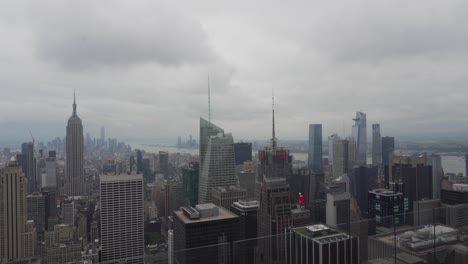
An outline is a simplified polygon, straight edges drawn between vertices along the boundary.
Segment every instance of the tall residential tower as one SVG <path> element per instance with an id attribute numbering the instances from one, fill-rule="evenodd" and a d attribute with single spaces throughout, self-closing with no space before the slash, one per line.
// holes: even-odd
<path id="1" fill-rule="evenodd" d="M 366 118 L 366 114 L 362 112 L 356 112 L 356 117 L 352 120 L 356 121 L 352 128 L 352 136 L 354 139 L 356 143 L 356 165 L 366 165 L 367 161 L 367 131 Z"/>
<path id="2" fill-rule="evenodd" d="M 308 160 L 308 166 L 310 170 L 314 173 L 323 173 L 322 160 L 322 124 L 309 124 L 309 137 Z"/>
<path id="3" fill-rule="evenodd" d="M 377 165 L 382 164 L 382 146 L 380 128 L 380 124 L 372 124 L 372 164 Z"/>

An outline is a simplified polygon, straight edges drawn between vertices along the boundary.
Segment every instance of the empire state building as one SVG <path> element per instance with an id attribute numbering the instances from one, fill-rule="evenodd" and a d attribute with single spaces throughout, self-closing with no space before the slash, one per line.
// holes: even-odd
<path id="1" fill-rule="evenodd" d="M 79 196 L 85 194 L 84 171 L 84 145 L 83 128 L 81 120 L 77 115 L 75 95 L 74 94 L 73 111 L 72 116 L 68 119 L 68 123 L 66 129 L 66 171 L 64 191 L 66 196 Z"/>

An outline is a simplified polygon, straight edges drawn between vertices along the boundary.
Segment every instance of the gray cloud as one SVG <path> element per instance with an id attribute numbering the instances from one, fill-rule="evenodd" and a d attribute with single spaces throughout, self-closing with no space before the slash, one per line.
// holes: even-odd
<path id="1" fill-rule="evenodd" d="M 160 1 L 144 1 L 135 3 L 108 1 L 96 2 L 92 0 L 58 4 L 53 10 L 42 6 L 42 13 L 35 13 L 33 16 L 36 21 L 37 50 L 39 54 L 47 59 L 55 61 L 68 68 L 81 69 L 88 67 L 110 66 L 115 65 L 123 67 L 144 63 L 156 63 L 166 66 L 179 66 L 186 63 L 205 63 L 216 60 L 216 56 L 199 21 L 183 15 L 168 4 Z M 33 8 L 35 12 L 39 9 Z"/>
<path id="2" fill-rule="evenodd" d="M 0 126 L 9 128 L 8 132 L 0 132 L 0 139 L 22 134 L 20 141 L 29 139 L 25 127 L 31 127 L 43 139 L 64 134 L 66 121 L 70 114 L 72 91 L 76 88 L 78 99 L 78 110 L 87 131 L 97 134 L 100 126 L 105 125 L 110 136 L 125 138 L 165 138 L 172 141 L 179 135 L 198 134 L 198 116 L 207 116 L 207 75 L 211 77 L 213 121 L 233 134 L 236 139 L 269 139 L 271 132 L 271 90 L 275 89 L 278 138 L 306 139 L 308 123 L 323 123 L 324 134 L 335 132 L 349 134 L 355 110 L 367 111 L 369 125 L 374 122 L 381 123 L 383 134 L 401 137 L 417 134 L 422 136 L 466 134 L 468 120 L 463 111 L 468 97 L 467 50 L 467 5 L 462 1 L 394 1 L 388 3 L 365 0 L 336 4 L 325 1 L 296 1 L 287 5 L 281 1 L 250 2 L 188 1 L 178 4 L 167 1 L 118 1 L 78 1 L 74 2 L 44 1 L 34 3 L 15 1 L 3 3 L 0 9 L 0 35 L 5 36 L 0 43 L 0 112 L 9 114 L 0 116 Z"/>

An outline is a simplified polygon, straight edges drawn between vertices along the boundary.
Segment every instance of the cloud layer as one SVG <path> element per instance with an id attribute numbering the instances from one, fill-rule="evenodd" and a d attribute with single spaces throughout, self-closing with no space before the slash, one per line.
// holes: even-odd
<path id="1" fill-rule="evenodd" d="M 207 116 L 207 80 L 210 75 L 213 120 L 237 139 L 267 139 L 270 135 L 271 109 L 271 91 L 275 90 L 277 111 L 277 133 L 280 138 L 306 139 L 308 123 L 323 123 L 324 135 L 333 132 L 349 134 L 354 112 L 359 109 L 368 113 L 368 123 L 381 122 L 382 134 L 400 137 L 420 136 L 466 135 L 468 121 L 463 111 L 468 97 L 467 57 L 468 53 L 468 5 L 463 1 L 356 1 L 338 4 L 327 1 L 297 1 L 287 4 L 281 1 L 187 1 L 180 3 L 169 1 L 109 1 L 7 1 L 0 3 L 0 86 L 2 91 L 0 125 L 9 128 L 0 132 L 0 142 L 18 142 L 28 139 L 27 128 L 31 128 L 42 140 L 64 135 L 66 121 L 70 114 L 73 89 L 77 91 L 79 112 L 86 130 L 96 135 L 100 126 L 105 125 L 110 136 L 129 139 L 165 139 L 174 141 L 178 135 L 198 134 L 198 116 Z"/>

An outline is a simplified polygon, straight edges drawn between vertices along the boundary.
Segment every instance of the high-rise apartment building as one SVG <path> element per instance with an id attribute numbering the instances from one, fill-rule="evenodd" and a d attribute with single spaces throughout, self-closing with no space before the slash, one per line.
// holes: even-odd
<path id="1" fill-rule="evenodd" d="M 380 130 L 380 124 L 372 124 L 372 164 L 377 165 L 378 165 L 382 164 L 382 142 Z"/>
<path id="2" fill-rule="evenodd" d="M 388 137 L 388 136 L 382 138 L 382 163 L 385 167 L 385 165 L 389 165 L 390 161 L 390 158 L 394 152 L 395 148 L 395 142 L 394 137 Z"/>
<path id="3" fill-rule="evenodd" d="M 199 181 L 199 203 L 207 203 L 211 202 L 211 193 L 213 188 L 221 186 L 238 186 L 238 181 L 235 169 L 234 146 L 233 138 L 231 134 L 225 134 L 224 132 L 220 132 L 215 135 L 212 135 L 207 139 L 200 138 L 202 144 L 208 143 L 204 147 L 200 146 L 200 152 L 205 155 L 200 158 L 201 162 L 201 171 Z M 201 125 L 209 126 L 213 126 L 209 128 L 218 128 L 207 121 L 202 119 L 201 120 L 208 123 L 201 122 Z M 206 133 L 206 131 L 214 131 L 209 129 L 201 128 L 201 132 Z"/>
<path id="4" fill-rule="evenodd" d="M 26 198 L 27 194 L 27 180 L 21 168 L 14 157 L 9 162 L 8 166 L 0 170 L 0 260 L 15 260 L 24 257 L 25 233 L 25 227 L 27 219 L 27 202 Z"/>
<path id="5" fill-rule="evenodd" d="M 100 207 L 101 233 L 101 262 L 107 261 L 112 262 L 126 261 L 126 263 L 144 263 L 144 189 L 143 178 L 141 174 L 133 175 L 125 174 L 108 176 L 106 175 L 100 175 L 100 193 L 101 203 Z"/>
<path id="6" fill-rule="evenodd" d="M 308 166 L 309 170 L 313 173 L 323 173 L 322 150 L 322 124 L 309 124 L 309 135 L 308 158 Z"/>
<path id="7" fill-rule="evenodd" d="M 66 164 L 65 187 L 64 191 L 66 196 L 75 196 L 84 195 L 86 192 L 85 188 L 84 165 L 84 142 L 82 121 L 77 114 L 77 105 L 74 97 L 72 116 L 69 118 L 66 130 Z"/>
<path id="8" fill-rule="evenodd" d="M 356 264 L 360 263 L 359 248 L 358 238 L 351 236 L 347 233 L 338 231 L 328 226 L 321 224 L 315 224 L 317 225 L 305 226 L 292 229 L 288 236 L 288 260 L 284 263 L 307 264 L 338 263 L 341 264 Z"/>
<path id="9" fill-rule="evenodd" d="M 352 128 L 352 138 L 353 136 L 355 143 L 356 141 L 356 164 L 359 165 L 366 165 L 367 163 L 367 131 L 366 118 L 366 114 L 362 112 L 356 112 L 356 117 L 352 120 L 356 121 Z"/>
<path id="10" fill-rule="evenodd" d="M 199 203 L 198 202 L 198 198 L 199 170 L 199 163 L 195 162 L 193 162 L 188 165 L 182 168 L 183 184 L 184 196 L 185 202 L 183 203 L 187 206 L 194 206 Z"/>

